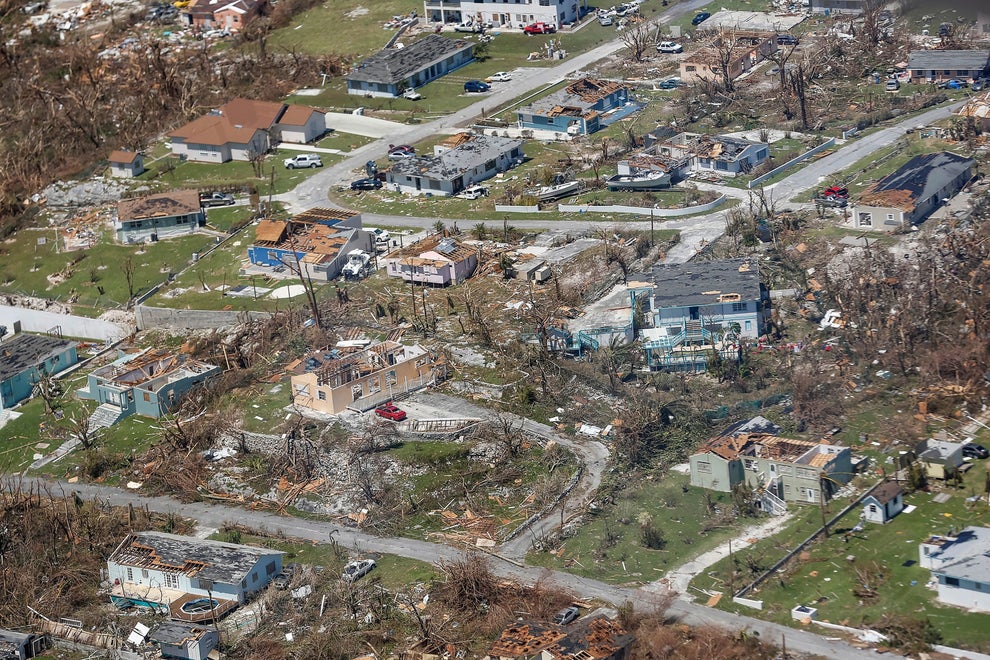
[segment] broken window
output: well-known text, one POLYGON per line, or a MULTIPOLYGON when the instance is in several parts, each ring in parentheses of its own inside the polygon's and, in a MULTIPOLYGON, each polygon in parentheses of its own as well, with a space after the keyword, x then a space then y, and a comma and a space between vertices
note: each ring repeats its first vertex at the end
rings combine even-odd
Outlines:
POLYGON ((868 227, 872 226, 872 213, 868 212, 860 212, 858 215, 858 220, 859 226, 864 227, 868 227))
POLYGON ((318 390, 318 399, 322 401, 323 401, 327 400, 327 396, 325 391, 320 390, 319 392, 318 390))
POLYGON ((369 393, 375 393, 381 391, 381 386, 380 379, 377 375, 369 381, 369 393))
POLYGON ((395 385, 397 382, 397 374, 395 370, 391 370, 386 373, 386 385, 395 385))
POLYGON ((296 384, 296 397, 308 397, 309 395, 308 388, 308 384, 296 384))
POLYGON ((363 396, 363 389, 360 383, 353 385, 352 388, 352 396, 355 401, 359 399, 363 396))

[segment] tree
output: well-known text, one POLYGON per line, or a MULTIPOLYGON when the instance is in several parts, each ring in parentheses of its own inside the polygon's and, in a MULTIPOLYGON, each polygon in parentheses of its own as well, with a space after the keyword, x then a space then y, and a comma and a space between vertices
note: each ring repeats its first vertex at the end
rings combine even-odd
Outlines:
POLYGON ((91 426, 89 416, 84 412, 80 413, 72 413, 68 420, 69 434, 71 438, 78 441, 83 448, 87 450, 93 448, 98 440, 99 434, 98 430, 91 426))
POLYGON ((714 33, 710 39, 707 46, 711 53, 713 62, 715 66, 717 78, 724 93, 732 93, 734 88, 732 64, 736 54, 735 50, 737 38, 733 31, 723 29, 714 33))
POLYGON ((43 365, 34 378, 33 391, 33 395, 42 399, 44 403, 47 415, 53 415, 55 411, 61 408, 61 399, 64 394, 64 388, 60 379, 59 379, 49 372, 43 365))
POLYGON ((121 263, 120 267, 121 271, 124 276, 128 289, 129 299, 133 299, 135 294, 135 285, 134 278, 136 270, 132 255, 128 255, 121 263))
POLYGON ((635 62, 642 62, 644 55, 648 49, 654 46, 655 40, 654 34, 655 30, 651 23, 642 22, 634 28, 624 30, 621 35, 621 41, 626 47, 635 62))

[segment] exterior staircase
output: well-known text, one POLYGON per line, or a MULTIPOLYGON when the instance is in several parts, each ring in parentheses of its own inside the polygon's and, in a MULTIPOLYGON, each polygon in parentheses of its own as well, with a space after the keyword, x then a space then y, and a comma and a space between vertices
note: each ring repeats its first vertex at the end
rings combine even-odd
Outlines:
POLYGON ((89 429, 94 432, 111 426, 123 417, 124 411, 119 407, 108 403, 104 403, 97 407, 89 418, 89 429))
POLYGON ((757 498, 761 509, 772 515, 784 515, 787 510, 787 505, 785 501, 775 495, 767 488, 764 488, 758 493, 757 498))

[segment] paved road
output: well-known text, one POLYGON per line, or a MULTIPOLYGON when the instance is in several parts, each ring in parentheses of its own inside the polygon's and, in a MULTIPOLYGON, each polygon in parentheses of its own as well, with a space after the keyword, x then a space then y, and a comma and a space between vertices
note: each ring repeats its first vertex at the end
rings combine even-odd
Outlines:
MULTIPOLYGON (((107 486, 91 484, 76 484, 38 479, 21 479, 22 489, 35 488, 47 489, 55 498, 75 493, 85 500, 94 499, 116 506, 146 506, 152 511, 177 514, 195 520, 203 527, 220 528, 228 521, 268 532, 325 544, 332 535, 336 542, 359 553, 374 552, 393 554, 430 563, 460 559, 466 556, 485 557, 481 553, 468 549, 463 550, 412 539, 376 537, 361 531, 324 522, 277 516, 268 512, 251 511, 223 504, 183 503, 168 497, 143 497, 135 493, 107 486)), ((824 657, 854 660, 876 658, 876 653, 855 648, 844 642, 829 639, 807 632, 675 599, 668 609, 668 613, 691 626, 711 625, 734 631, 744 629, 758 634, 762 640, 779 645, 783 639, 790 650, 824 657)), ((649 608, 658 602, 658 596, 648 591, 614 586, 599 581, 545 569, 519 566, 496 557, 491 560, 492 569, 500 575, 525 583, 549 580, 583 598, 596 598, 615 604, 631 601, 639 608, 649 608)), ((19 477, 5 477, 5 486, 17 482, 19 477)))

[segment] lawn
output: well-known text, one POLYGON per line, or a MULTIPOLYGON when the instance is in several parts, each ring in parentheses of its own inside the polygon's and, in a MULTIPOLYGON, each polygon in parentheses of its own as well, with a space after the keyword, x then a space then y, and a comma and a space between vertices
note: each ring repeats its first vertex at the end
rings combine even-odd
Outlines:
MULTIPOLYGON (((929 618, 942 633, 946 644, 990 652, 990 615, 970 613, 937 604, 935 591, 925 586, 931 571, 918 567, 919 542, 933 534, 946 534, 969 525, 987 525, 990 521, 990 511, 985 500, 967 504, 966 498, 984 492, 985 464, 977 463, 967 474, 962 489, 944 489, 951 494, 949 500, 941 504, 934 501, 934 493, 916 492, 905 497, 905 503, 918 508, 910 513, 903 513, 886 525, 868 524, 863 531, 844 535, 860 520, 858 508, 838 523, 832 535, 815 543, 782 572, 747 596, 765 601, 762 617, 783 623, 791 623, 789 610, 800 603, 819 608, 818 619, 854 626, 869 626, 885 614, 894 612, 905 615, 929 618), (852 590, 862 587, 857 574, 868 577, 876 596, 855 595, 852 590)), ((796 535, 790 542, 766 541, 736 556, 745 565, 750 554, 760 556, 763 564, 768 565, 796 540, 796 535)), ((725 559, 710 571, 718 580, 705 576, 695 579, 694 586, 727 591, 725 581, 729 562, 725 559)), ((812 512, 809 528, 820 524, 812 512)), ((729 609, 736 607, 724 597, 722 603, 729 609)))
POLYGON ((176 272, 188 264, 193 253, 203 249, 215 239, 200 233, 147 244, 126 246, 113 243, 111 229, 102 229, 99 241, 92 248, 66 253, 58 248, 52 231, 29 229, 20 231, 0 244, 0 290, 37 296, 94 307, 119 307, 128 301, 130 293, 125 272, 125 263, 133 266, 133 293, 137 295, 164 280, 169 272, 176 272))
POLYGON ((214 207, 206 209, 207 221, 207 226, 220 231, 228 232, 235 227, 239 226, 250 219, 252 215, 252 209, 248 206, 227 206, 225 207, 214 207))
MULTIPOLYGON (((656 480, 643 480, 629 486, 618 496, 616 505, 593 512, 578 529, 576 535, 565 540, 556 553, 532 552, 527 556, 528 563, 570 572, 616 584, 641 584, 658 580, 668 571, 713 548, 735 535, 744 526, 762 522, 758 519, 732 519, 716 524, 706 505, 704 489, 690 487, 688 475, 671 472, 656 480), (650 520, 654 528, 660 530, 666 541, 664 549, 654 550, 643 547, 641 522, 645 519, 650 520)), ((733 506, 729 494, 712 492, 712 501, 721 512, 730 512, 733 506)))

